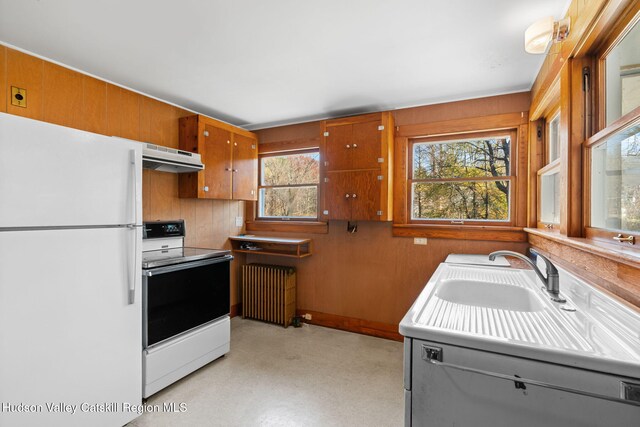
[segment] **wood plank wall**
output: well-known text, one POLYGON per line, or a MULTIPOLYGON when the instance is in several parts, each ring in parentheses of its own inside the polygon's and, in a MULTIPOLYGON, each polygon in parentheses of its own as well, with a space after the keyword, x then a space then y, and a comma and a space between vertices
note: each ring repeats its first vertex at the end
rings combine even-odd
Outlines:
MULTIPOLYGON (((178 149, 178 119, 193 113, 68 69, 13 49, 0 45, 0 111, 97 133, 153 143, 178 149), (10 104, 11 85, 27 89, 27 108, 17 107, 10 104)), ((183 199, 178 198, 178 175, 144 169, 143 174, 143 215, 145 221, 164 219, 185 219, 187 232, 185 244, 193 246, 219 248, 230 248, 227 236, 240 234, 242 227, 235 227, 235 216, 244 216, 244 202, 230 201, 183 199)), ((235 265, 232 269, 233 280, 231 305, 237 304, 236 271, 235 265)))
MULTIPOLYGON (((300 313, 313 313, 313 323, 397 339, 397 325, 437 267, 449 253, 488 253, 502 248, 522 252, 529 246, 524 243, 437 239, 429 239, 427 246, 414 246, 412 238, 392 237, 392 223, 358 222, 358 233, 347 233, 347 223, 343 221, 330 221, 327 234, 284 233, 280 232, 259 232, 263 235, 300 237, 313 239, 314 255, 300 260, 248 255, 247 261, 296 266, 298 270, 298 285, 297 304, 300 313)), ((527 112, 530 104, 529 92, 405 109, 394 111, 396 125, 413 125, 509 113, 527 112)), ((320 129, 319 122, 256 130, 261 145, 281 145, 289 141, 301 141, 319 138, 320 129)))

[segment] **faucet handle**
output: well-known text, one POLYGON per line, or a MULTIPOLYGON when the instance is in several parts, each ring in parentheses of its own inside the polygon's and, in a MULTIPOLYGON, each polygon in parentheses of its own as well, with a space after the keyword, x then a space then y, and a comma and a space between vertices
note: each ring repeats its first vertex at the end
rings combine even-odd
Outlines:
POLYGON ((529 252, 536 257, 540 257, 544 262, 546 266, 546 271, 547 275, 558 275, 558 271, 557 269, 549 259, 545 256, 541 254, 533 248, 529 248, 529 252))

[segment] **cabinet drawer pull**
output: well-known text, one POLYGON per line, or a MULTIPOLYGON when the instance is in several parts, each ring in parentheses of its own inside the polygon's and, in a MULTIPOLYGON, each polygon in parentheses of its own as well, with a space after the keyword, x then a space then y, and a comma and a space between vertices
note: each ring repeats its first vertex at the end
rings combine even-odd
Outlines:
POLYGON ((351 195, 347 194, 346 193, 345 198, 349 198, 350 196, 351 195))
POLYGON ((353 148, 357 148, 357 144, 353 144, 353 148))
POLYGON ((355 194, 356 193, 352 194, 352 198, 356 198, 358 196, 355 194))
POLYGON ((346 148, 349 149, 350 147, 349 143, 348 145, 347 143, 346 148))

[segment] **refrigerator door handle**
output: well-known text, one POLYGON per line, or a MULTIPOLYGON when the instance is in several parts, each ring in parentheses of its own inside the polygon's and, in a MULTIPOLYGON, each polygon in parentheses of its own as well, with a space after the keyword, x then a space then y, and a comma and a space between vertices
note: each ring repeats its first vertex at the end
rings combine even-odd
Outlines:
POLYGON ((130 305, 135 303, 136 286, 136 279, 139 275, 138 264, 139 266, 138 229, 140 228, 137 224, 138 216, 138 212, 140 201, 139 197, 140 197, 138 189, 138 170, 141 170, 138 165, 138 157, 135 149, 130 149, 130 159, 133 170, 134 218, 131 224, 126 226, 134 232, 134 250, 133 265, 130 273, 128 293, 128 304, 130 305))

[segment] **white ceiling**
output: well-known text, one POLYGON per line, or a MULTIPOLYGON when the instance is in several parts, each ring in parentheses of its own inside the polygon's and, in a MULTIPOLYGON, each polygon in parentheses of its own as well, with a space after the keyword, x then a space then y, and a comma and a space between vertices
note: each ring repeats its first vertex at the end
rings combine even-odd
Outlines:
POLYGON ((390 109, 529 90, 544 57, 525 54, 523 47, 523 33, 530 23, 547 15, 562 17, 570 0, 229 0, 223 1, 169 0, 0 0, 0 41, 130 88, 205 114, 252 129, 341 115, 390 109))

